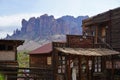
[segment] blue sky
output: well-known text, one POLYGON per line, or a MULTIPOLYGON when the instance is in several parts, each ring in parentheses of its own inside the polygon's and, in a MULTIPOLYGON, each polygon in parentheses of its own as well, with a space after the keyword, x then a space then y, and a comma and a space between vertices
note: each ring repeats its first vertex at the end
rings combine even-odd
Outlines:
POLYGON ((20 29, 21 27, 21 20, 24 18, 28 20, 31 17, 35 16, 35 17, 39 16, 43 14, 54 15, 56 19, 57 18, 66 15, 70 15, 75 17, 84 15, 93 16, 100 13, 116 8, 120 6, 120 0, 0 0, 0 38, 2 38, 6 36, 6 34, 12 34, 12 33, 16 28, 20 29))

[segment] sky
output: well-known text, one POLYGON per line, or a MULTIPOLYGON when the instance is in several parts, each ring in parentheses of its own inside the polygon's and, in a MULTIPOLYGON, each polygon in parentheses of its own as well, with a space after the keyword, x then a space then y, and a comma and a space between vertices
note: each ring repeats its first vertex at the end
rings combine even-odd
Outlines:
POLYGON ((120 7, 120 0, 0 0, 0 38, 2 38, 6 37, 7 34, 13 34, 13 31, 17 29, 21 29, 21 21, 23 18, 27 20, 31 17, 39 17, 39 16, 44 14, 53 15, 56 17, 54 18, 58 18, 62 16, 69 15, 76 17, 79 16, 84 16, 88 15, 89 16, 93 16, 100 13, 119 7, 120 7))

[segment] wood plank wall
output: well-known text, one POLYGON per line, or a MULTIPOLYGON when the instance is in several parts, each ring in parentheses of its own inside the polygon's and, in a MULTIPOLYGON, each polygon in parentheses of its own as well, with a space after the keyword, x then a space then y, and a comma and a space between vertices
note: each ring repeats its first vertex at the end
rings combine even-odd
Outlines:
POLYGON ((116 9, 118 10, 113 11, 115 10, 111 11, 111 44, 113 48, 119 48, 120 50, 120 9, 116 9))
POLYGON ((83 27, 89 27, 101 24, 104 24, 102 23, 106 24, 107 27, 108 25, 108 28, 106 28, 106 33, 107 31, 106 35, 106 39, 107 43, 109 43, 113 49, 118 50, 120 51, 120 7, 112 10, 110 10, 108 11, 97 15, 92 17, 85 20, 83 20, 83 27))
POLYGON ((89 48, 93 47, 93 37, 91 36, 87 36, 83 37, 85 36, 75 35, 67 35, 67 43, 68 47, 77 48, 89 48))

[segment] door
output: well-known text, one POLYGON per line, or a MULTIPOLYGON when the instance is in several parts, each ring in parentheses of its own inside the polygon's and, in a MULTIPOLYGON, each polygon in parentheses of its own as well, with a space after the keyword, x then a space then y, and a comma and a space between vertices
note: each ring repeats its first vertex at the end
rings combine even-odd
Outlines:
POLYGON ((80 70, 81 74, 80 72, 81 76, 81 80, 87 80, 87 62, 86 57, 81 57, 81 72, 80 70))

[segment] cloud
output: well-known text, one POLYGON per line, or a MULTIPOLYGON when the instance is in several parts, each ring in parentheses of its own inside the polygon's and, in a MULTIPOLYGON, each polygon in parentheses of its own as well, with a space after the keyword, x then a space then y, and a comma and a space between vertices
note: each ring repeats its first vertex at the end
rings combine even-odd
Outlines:
POLYGON ((14 33, 12 32, 7 32, 5 31, 1 32, 0 30, 0 39, 4 38, 8 35, 6 34, 12 35, 14 33))
POLYGON ((35 17, 42 15, 38 13, 33 13, 31 14, 18 14, 6 16, 0 16, 0 26, 6 27, 9 26, 17 26, 15 27, 20 26, 21 26, 21 21, 24 17, 24 19, 29 19, 29 18, 34 16, 35 17))
MULTIPOLYGON (((30 20, 28 19, 31 17, 39 17, 43 14, 39 13, 26 13, 24 14, 19 14, 4 16, 0 16, 0 38, 4 38, 8 35, 6 34, 12 35, 14 30, 19 29, 20 30, 22 26, 21 23, 22 19, 30 20)), ((57 18, 60 16, 55 17, 57 18)))
POLYGON ((19 30, 21 27, 21 20, 24 19, 28 20, 30 17, 37 17, 41 15, 40 13, 35 13, 29 14, 25 13, 27 14, 18 14, 6 16, 0 16, 0 38, 2 38, 6 37, 7 34, 10 34, 11 35, 15 29, 16 31, 17 27, 19 30))

